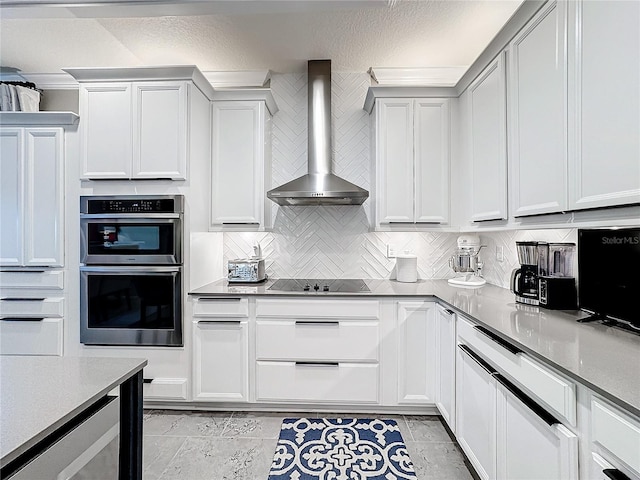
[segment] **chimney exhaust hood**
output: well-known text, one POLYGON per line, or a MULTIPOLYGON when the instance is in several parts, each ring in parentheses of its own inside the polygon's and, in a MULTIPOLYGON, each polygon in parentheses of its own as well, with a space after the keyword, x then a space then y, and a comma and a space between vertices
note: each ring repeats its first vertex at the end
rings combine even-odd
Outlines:
POLYGON ((369 196, 369 192, 331 173, 331 60, 310 60, 308 64, 308 174, 302 176, 267 192, 267 197, 281 206, 351 205, 361 205, 369 196))

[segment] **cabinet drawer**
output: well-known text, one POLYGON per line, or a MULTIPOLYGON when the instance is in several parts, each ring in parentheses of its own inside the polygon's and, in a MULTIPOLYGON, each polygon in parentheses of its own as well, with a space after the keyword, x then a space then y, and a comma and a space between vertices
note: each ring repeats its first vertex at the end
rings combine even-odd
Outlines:
POLYGON ((167 399, 180 400, 187 400, 187 380, 183 378, 155 378, 153 379, 145 379, 145 383, 143 385, 143 396, 145 400, 163 400, 167 399))
POLYGON ((208 316, 213 317, 217 316, 228 317, 248 317, 248 299, 236 297, 199 297, 194 301, 193 312, 193 316, 208 316))
POLYGON ((62 317, 64 300, 62 297, 35 298, 15 297, 17 298, 7 297, 3 297, 0 303, 0 315, 3 317, 62 317))
POLYGON ((0 350, 3 355, 62 355, 63 339, 63 320, 59 318, 27 319, 17 319, 5 320, 0 321, 0 350))
POLYGON ((640 475, 640 422, 607 402, 592 396, 591 405, 591 416, 592 442, 602 447, 615 456, 633 470, 636 474, 640 475))
POLYGON ((40 289, 62 290, 64 273, 63 271, 4 271, 0 273, 0 288, 40 289))
POLYGON ((538 400, 573 426, 576 426, 576 384, 548 368, 498 337, 494 338, 491 332, 481 327, 475 326, 461 318, 458 324, 458 336, 461 341, 471 346, 474 350, 482 355, 487 361, 517 382, 538 400))
POLYGON ((294 362, 277 362, 257 361, 257 384, 256 401, 323 403, 366 403, 377 404, 379 387, 379 366, 375 364, 354 364, 348 363, 326 364, 302 364, 294 362))
POLYGON ((378 318, 379 314, 379 302, 370 300, 338 299, 305 299, 256 299, 256 316, 261 317, 314 318, 364 318, 369 319, 378 318))
POLYGON ((257 320, 257 359, 286 360, 319 360, 342 361, 378 361, 378 346, 379 342, 377 321, 317 321, 287 319, 283 320, 257 320))

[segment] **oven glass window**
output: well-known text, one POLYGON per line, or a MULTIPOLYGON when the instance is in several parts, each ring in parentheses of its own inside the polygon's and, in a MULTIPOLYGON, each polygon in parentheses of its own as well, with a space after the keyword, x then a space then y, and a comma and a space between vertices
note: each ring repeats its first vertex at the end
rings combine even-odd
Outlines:
POLYGON ((176 297, 175 284, 179 279, 172 275, 118 275, 96 274, 87 276, 88 296, 88 328, 148 329, 175 329, 174 306, 176 297))
POLYGON ((129 223, 125 224, 115 223, 98 223, 90 222, 88 226, 88 254, 93 255, 174 255, 174 224, 170 223, 164 224, 141 224, 129 223))

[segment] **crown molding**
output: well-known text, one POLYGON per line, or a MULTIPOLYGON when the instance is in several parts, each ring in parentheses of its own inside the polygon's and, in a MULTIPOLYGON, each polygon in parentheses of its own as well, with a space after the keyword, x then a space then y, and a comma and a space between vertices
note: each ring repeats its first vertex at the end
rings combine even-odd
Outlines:
POLYGON ((271 70, 262 70, 260 71, 206 71, 202 73, 215 89, 222 88, 233 88, 262 87, 266 86, 269 82, 271 78, 271 70))
POLYGON ((270 88, 240 88, 230 89, 215 89, 212 101, 264 101, 268 110, 271 115, 277 113, 279 109, 276 103, 270 88))
POLYGON ((403 68, 381 67, 371 67, 368 72, 371 76, 378 86, 404 86, 427 87, 454 87, 467 70, 469 66, 453 66, 451 67, 423 67, 403 68))

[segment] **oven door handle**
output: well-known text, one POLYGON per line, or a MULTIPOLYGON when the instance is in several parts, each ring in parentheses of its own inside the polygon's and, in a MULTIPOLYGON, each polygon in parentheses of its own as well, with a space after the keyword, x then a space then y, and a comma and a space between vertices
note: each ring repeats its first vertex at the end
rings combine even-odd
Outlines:
POLYGON ((80 266, 80 272, 100 273, 121 274, 155 273, 180 273, 183 267, 181 265, 175 266, 157 266, 153 265, 135 266, 127 266, 114 264, 107 266, 80 266))
POLYGON ((124 219, 133 219, 142 223, 152 223, 159 219, 177 219, 181 218, 181 214, 177 213, 110 213, 108 214, 80 214, 81 219, 115 220, 124 219))

